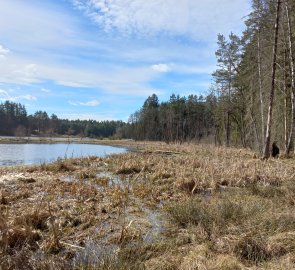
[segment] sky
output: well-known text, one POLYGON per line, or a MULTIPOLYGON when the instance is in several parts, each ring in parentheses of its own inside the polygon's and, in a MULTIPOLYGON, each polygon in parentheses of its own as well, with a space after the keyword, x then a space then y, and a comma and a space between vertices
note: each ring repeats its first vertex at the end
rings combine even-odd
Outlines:
POLYGON ((56 114, 59 118, 105 120, 120 120, 127 121, 129 116, 142 106, 147 97, 155 93, 161 101, 167 101, 173 92, 182 96, 206 94, 212 82, 211 74, 216 68, 215 52, 218 32, 228 36, 231 32, 240 35, 244 29, 244 18, 250 11, 250 0, 71 0, 0 0, 0 102, 7 100, 24 104, 29 114, 39 110, 46 111, 49 115, 56 114))

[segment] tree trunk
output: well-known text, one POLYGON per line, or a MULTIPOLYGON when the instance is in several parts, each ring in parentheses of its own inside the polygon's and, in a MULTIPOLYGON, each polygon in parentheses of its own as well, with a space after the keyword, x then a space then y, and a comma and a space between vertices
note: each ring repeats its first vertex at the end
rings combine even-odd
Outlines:
POLYGON ((261 66, 261 53, 260 34, 260 30, 258 30, 258 35, 257 46, 258 56, 257 54, 258 60, 258 73, 259 85, 260 103, 261 122, 261 146, 260 148, 262 154, 264 144, 265 128, 264 114, 264 110, 263 91, 262 83, 261 66))
POLYGON ((229 111, 227 111, 226 116, 226 125, 225 129, 226 141, 226 147, 229 147, 230 143, 230 115, 229 111))
POLYGON ((276 18, 274 30, 274 36, 273 53, 272 74, 271 81, 271 85, 269 101, 268 115, 266 132, 265 139, 265 144, 264 148, 263 157, 265 159, 269 158, 270 154, 270 141, 271 135, 272 119, 273 103, 274 99, 275 81, 276 76, 277 56, 278 38, 279 30, 280 14, 281 0, 278 0, 277 3, 276 14, 276 18))
POLYGON ((226 147, 228 147, 230 146, 231 130, 231 115, 230 117, 231 111, 231 92, 232 82, 231 78, 232 74, 232 66, 230 63, 229 69, 230 79, 229 77, 228 92, 228 102, 227 106, 226 123, 226 147))
POLYGON ((291 76, 291 118, 288 141, 286 148, 285 153, 288 157, 291 147, 294 135, 294 131, 295 111, 295 84, 294 63, 293 51, 292 32, 292 28, 288 4, 288 0, 284 0, 285 5, 285 9, 288 27, 288 43, 289 57, 291 76))
POLYGON ((289 138, 288 133, 289 129, 288 131, 288 95, 287 76, 287 50, 285 50, 284 55, 284 63, 283 76, 284 80, 283 84, 284 100, 284 139, 285 149, 285 153, 287 156, 288 140, 289 138))
POLYGON ((284 107, 284 136, 285 150, 285 154, 288 155, 287 153, 288 151, 288 109, 287 107, 288 99, 286 86, 284 86, 285 90, 284 107))
MULTIPOLYGON (((253 126, 254 135, 257 149, 260 151, 261 151, 261 148, 259 142, 258 132, 256 120, 254 116, 253 107, 254 109, 254 101, 253 101, 254 99, 253 86, 251 86, 251 104, 250 111, 251 123, 253 126)), ((264 139, 264 135, 263 133, 263 137, 264 139)))

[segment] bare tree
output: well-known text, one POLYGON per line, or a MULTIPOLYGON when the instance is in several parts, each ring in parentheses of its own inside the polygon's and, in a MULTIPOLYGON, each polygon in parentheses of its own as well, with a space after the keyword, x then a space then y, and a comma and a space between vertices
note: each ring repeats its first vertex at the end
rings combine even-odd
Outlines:
POLYGON ((286 19, 287 19, 288 31, 288 43, 289 57, 289 61, 291 77, 291 118, 290 125, 289 134, 285 151, 285 154, 288 155, 291 149, 291 145, 293 140, 294 135, 294 131, 295 111, 295 83, 294 64, 293 49, 292 32, 292 28, 290 14, 288 2, 288 0, 284 0, 286 19))
POLYGON ((276 76, 277 58, 278 38, 279 31, 280 13, 281 4, 281 0, 277 0, 276 11, 276 16, 274 30, 274 38, 273 51, 272 56, 273 54, 272 69, 271 84, 269 102, 268 114, 266 131, 265 140, 265 144, 263 154, 263 158, 265 159, 269 158, 270 152, 270 143, 271 133, 272 121, 273 103, 274 99, 275 81, 276 76))

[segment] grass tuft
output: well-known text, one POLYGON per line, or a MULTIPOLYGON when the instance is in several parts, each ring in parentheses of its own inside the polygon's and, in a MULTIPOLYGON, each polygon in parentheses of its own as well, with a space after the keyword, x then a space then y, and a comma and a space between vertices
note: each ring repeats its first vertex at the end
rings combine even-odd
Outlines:
POLYGON ((124 167, 119 169, 115 172, 118 174, 128 174, 139 173, 141 170, 141 168, 137 167, 124 167))
POLYGON ((43 231, 44 230, 48 229, 47 223, 48 219, 50 216, 51 215, 47 212, 34 211, 33 213, 29 214, 25 214, 21 216, 15 218, 14 223, 15 225, 24 226, 28 226, 34 229, 43 231))
POLYGON ((255 264, 256 264, 260 263, 264 261, 271 260, 273 256, 268 247, 266 242, 261 238, 247 236, 243 238, 237 243, 237 244, 235 248, 235 254, 242 260, 250 261, 251 262, 255 264))
POLYGON ((31 228, 27 228, 15 227, 13 229, 9 229, 3 232, 2 233, 2 237, 0 241, 0 246, 6 250, 8 251, 8 253, 14 252, 20 249, 25 246, 29 247, 30 249, 34 249, 38 248, 37 241, 40 240, 40 236, 38 232, 30 229, 31 228))

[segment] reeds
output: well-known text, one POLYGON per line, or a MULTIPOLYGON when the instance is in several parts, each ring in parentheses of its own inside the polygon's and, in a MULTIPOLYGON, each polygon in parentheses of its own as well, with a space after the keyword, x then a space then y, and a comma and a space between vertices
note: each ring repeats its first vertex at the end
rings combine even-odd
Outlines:
MULTIPOLYGON (((2 269, 54 269, 222 269, 295 269, 295 217, 294 210, 295 200, 294 161, 290 159, 272 159, 265 161, 254 158, 252 151, 192 144, 172 145, 156 143, 139 143, 138 147, 141 151, 101 158, 92 157, 80 159, 68 159, 29 168, 0 169, 2 177, 10 181, 0 181, 0 230, 0 262, 2 269), (148 212, 155 213, 166 221, 155 225, 164 227, 149 242, 144 238, 154 226, 149 225, 148 212), (16 172, 20 172, 27 178, 35 181, 19 181, 16 172), (93 253, 89 247, 89 240, 105 250, 93 248, 93 253), (96 261, 90 260, 91 255, 96 261)), ((135 142, 131 142, 132 146, 136 147, 135 142)))

